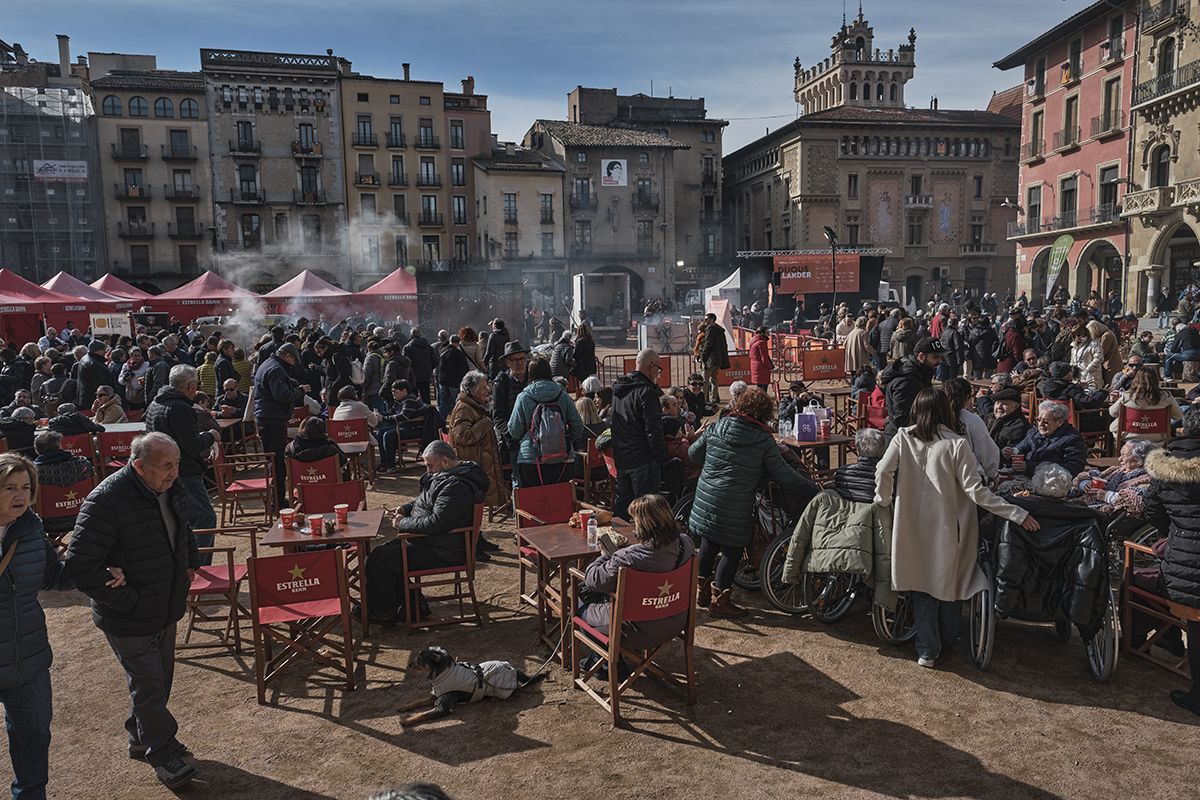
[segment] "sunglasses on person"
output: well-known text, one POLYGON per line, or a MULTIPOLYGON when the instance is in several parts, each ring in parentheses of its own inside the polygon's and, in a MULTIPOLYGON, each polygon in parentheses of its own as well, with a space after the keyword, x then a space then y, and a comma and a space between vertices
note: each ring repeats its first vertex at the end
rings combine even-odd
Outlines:
POLYGON ((703 382, 701 381, 690 381, 688 386, 703 386, 703 382))

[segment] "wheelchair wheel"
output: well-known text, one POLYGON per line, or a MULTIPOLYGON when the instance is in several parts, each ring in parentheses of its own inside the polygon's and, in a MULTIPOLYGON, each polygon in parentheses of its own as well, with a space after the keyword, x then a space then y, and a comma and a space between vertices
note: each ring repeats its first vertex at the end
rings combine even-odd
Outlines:
POLYGON ((856 598, 859 586, 856 576, 838 573, 811 573, 804 573, 801 586, 804 603, 815 618, 824 623, 831 624, 840 620, 848 614, 856 598))
POLYGON ((1109 679, 1116 668, 1119 657, 1119 647, 1121 639, 1121 626, 1118 606, 1114 592, 1110 585, 1108 592, 1108 605, 1101 629, 1092 640, 1086 643, 1089 673, 1097 682, 1103 682, 1109 679))
POLYGON ((801 585, 788 583, 782 580, 783 571, 791 538, 790 532, 776 537, 766 550, 759 571, 760 575, 764 576, 763 591, 771 605, 775 608, 789 614, 799 614, 807 610, 801 585))
POLYGON ((871 613, 872 623, 875 631, 880 640, 887 645, 898 645, 911 640, 915 635, 915 620, 913 614, 913 607, 906 592, 898 595, 895 612, 891 611, 880 605, 873 604, 871 613))
POLYGON ((986 669, 990 663, 993 648, 996 619, 994 607, 994 576, 990 563, 985 561, 981 566, 986 578, 986 587, 972 598, 970 607, 969 636, 970 652, 972 660, 979 669, 986 669))
POLYGON ((733 580, 734 584, 745 591, 756 592, 762 587, 762 582, 760 572, 758 567, 744 556, 738 567, 733 580))

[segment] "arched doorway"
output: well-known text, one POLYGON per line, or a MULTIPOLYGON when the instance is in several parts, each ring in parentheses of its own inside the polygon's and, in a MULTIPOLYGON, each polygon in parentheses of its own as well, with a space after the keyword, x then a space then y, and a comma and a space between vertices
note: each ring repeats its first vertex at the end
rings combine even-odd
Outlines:
POLYGON ((1046 296, 1048 284, 1048 271, 1051 248, 1046 246, 1036 254, 1033 260, 1031 275, 1031 292, 1029 298, 1032 304, 1041 306, 1046 296))
POLYGON ((919 307, 924 301, 922 289, 924 280, 923 274, 910 274, 905 279, 905 299, 906 305, 913 305, 919 307))
POLYGON ((1164 234, 1155 250, 1152 263, 1164 265, 1167 269, 1167 274, 1163 280, 1169 288, 1172 296, 1177 296, 1188 286, 1192 284, 1200 285, 1200 270, 1194 266, 1200 258, 1200 245, 1195 232, 1187 223, 1181 222, 1174 230, 1164 234))
POLYGON ((1081 253, 1074 272, 1074 279, 1069 287, 1071 294, 1086 302, 1091 291, 1095 290, 1103 297, 1111 290, 1120 291, 1120 273, 1122 262, 1121 254, 1113 244, 1107 240, 1097 240, 1088 244, 1081 253))
POLYGON ((987 283, 988 267, 969 267, 965 269, 964 278, 964 293, 966 297, 973 299, 977 301, 987 289, 987 283))

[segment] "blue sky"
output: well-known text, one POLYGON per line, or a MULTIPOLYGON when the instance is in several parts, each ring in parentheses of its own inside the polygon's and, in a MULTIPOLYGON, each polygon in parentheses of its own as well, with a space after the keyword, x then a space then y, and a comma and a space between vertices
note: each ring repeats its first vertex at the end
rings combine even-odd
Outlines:
MULTIPOLYGON (((828 55, 830 38, 841 23, 842 4, 836 0, 625 0, 526 2, 414 0, 190 0, 8 1, 0 21, 0 39, 20 43, 38 60, 56 60, 55 33, 71 35, 72 56, 91 51, 154 53, 161 68, 197 69, 200 46, 323 54, 327 47, 352 61, 357 72, 398 77, 402 62, 413 63, 413 78, 442 81, 453 91, 468 73, 476 77, 476 92, 489 94, 494 130, 506 139, 519 139, 535 117, 565 118, 567 92, 576 85, 617 88, 623 93, 642 92, 685 97, 705 96, 710 115, 732 119, 725 137, 726 153, 793 119, 792 62, 797 55, 807 67, 828 55)), ((935 93, 942 108, 983 108, 994 91, 1020 83, 1017 69, 1001 74, 991 63, 1088 4, 1079 0, 867 0, 863 11, 875 30, 875 44, 884 49, 902 44, 910 27, 917 29, 917 71, 906 92, 909 105, 925 106, 935 93)), ((857 14, 856 2, 849 3, 849 16, 857 14)))

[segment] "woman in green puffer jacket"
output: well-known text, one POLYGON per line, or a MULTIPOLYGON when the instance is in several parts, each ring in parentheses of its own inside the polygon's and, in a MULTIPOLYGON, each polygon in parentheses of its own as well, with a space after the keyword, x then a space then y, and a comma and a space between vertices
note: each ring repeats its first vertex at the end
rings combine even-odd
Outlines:
POLYGON ((689 521, 689 531, 700 540, 698 605, 709 609, 714 616, 743 617, 747 612, 733 604, 731 597, 733 579, 745 548, 751 544, 756 490, 768 480, 777 482, 785 493, 798 493, 806 503, 819 492, 817 486, 787 465, 768 426, 773 414, 773 402, 761 389, 751 388, 742 393, 734 402, 730 414, 705 428, 701 436, 689 449, 689 457, 702 468, 689 521))

